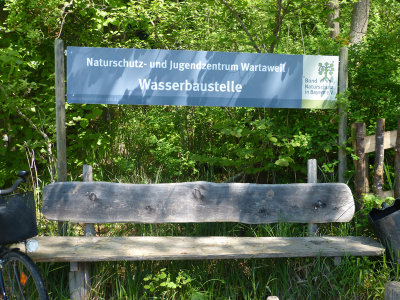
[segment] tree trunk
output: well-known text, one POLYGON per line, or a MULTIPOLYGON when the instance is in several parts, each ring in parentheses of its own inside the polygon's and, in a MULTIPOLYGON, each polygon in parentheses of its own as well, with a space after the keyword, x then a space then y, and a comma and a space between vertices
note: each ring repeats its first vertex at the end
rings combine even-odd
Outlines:
POLYGON ((276 4, 277 12, 276 10, 275 19, 275 27, 273 31, 274 38, 269 48, 269 53, 273 53, 274 51, 275 46, 278 39, 279 33, 281 28, 283 16, 282 15, 282 0, 278 0, 276 4))
POLYGON ((370 4, 370 0, 360 0, 354 4, 351 23, 350 36, 350 44, 356 44, 360 43, 367 31, 369 14, 370 4))
POLYGON ((339 0, 330 0, 328 4, 328 8, 331 12, 328 14, 327 25, 330 30, 331 28, 330 36, 333 40, 334 39, 339 36, 340 30, 339 22, 336 21, 337 18, 339 18, 340 9, 339 8, 339 0))

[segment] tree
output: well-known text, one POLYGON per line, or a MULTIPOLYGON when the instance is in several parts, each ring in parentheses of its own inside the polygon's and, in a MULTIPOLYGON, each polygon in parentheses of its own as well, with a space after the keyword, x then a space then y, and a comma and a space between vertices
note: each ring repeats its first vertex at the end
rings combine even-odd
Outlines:
POLYGON ((361 0, 354 3, 353 11, 352 15, 350 33, 350 44, 358 44, 367 33, 369 15, 370 5, 370 0, 361 0))
POLYGON ((340 30, 340 25, 338 21, 337 20, 339 17, 340 11, 339 4, 339 0, 330 0, 327 6, 330 11, 328 15, 327 25, 330 30, 330 37, 334 40, 339 36, 340 30))
MULTIPOLYGON (((24 143, 40 157, 39 173, 46 175, 50 153, 48 146, 55 141, 54 89, 54 39, 60 36, 67 46, 80 46, 244 52, 269 52, 294 54, 337 55, 350 31, 354 1, 286 0, 230 0, 140 1, 120 0, 28 1, 0 0, 0 84, 6 93, 0 91, 0 135, 9 134, 8 147, 0 146, 0 181, 12 170, 20 168, 26 161, 24 143), (339 19, 341 35, 337 36, 337 30, 339 19), (331 16, 327 16, 327 3, 330 7, 331 16), (340 3, 340 20, 336 14, 340 3), (332 27, 327 28, 327 17, 332 27)), ((164 107, 67 105, 67 126, 68 142, 68 168, 71 178, 78 176, 82 163, 92 164, 112 179, 146 171, 146 176, 163 173, 165 180, 180 180, 211 173, 221 180, 232 175, 247 172, 248 180, 256 180, 264 172, 264 179, 259 182, 278 180, 288 182, 303 180, 305 161, 312 156, 320 156, 320 163, 329 174, 335 174, 337 137, 337 112, 323 111, 235 108, 164 107)), ((398 13, 399 2, 392 0, 379 0, 370 4, 372 12, 368 18, 368 31, 372 33, 351 55, 357 58, 359 64, 353 64, 351 103, 349 117, 358 120, 377 112, 388 112, 386 103, 393 105, 398 101, 395 28, 399 27, 398 13), (394 57, 392 61, 375 64, 378 44, 380 56, 394 57), (374 77, 389 71, 395 76, 379 83, 374 77), (369 68, 372 63, 377 75, 373 76, 369 68), (393 39, 390 43, 383 40, 388 36, 393 39), (372 96, 380 101, 370 101, 372 96)))

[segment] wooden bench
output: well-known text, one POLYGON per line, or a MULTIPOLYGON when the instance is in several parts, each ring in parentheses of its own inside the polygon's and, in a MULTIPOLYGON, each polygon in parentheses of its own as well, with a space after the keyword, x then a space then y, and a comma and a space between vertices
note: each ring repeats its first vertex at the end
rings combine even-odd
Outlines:
MULTIPOLYGON (((43 213, 48 220, 67 221, 74 223, 144 223, 157 224, 164 223, 239 222, 249 224, 258 224, 284 222, 313 224, 350 221, 353 217, 355 207, 351 191, 347 185, 340 183, 268 184, 221 183, 199 182, 160 184, 127 184, 103 182, 59 182, 44 187, 43 194, 43 213)), ((362 237, 309 236, 297 237, 233 237, 215 236, 199 237, 177 236, 131 236, 127 237, 85 236, 79 237, 44 236, 38 237, 39 249, 30 256, 37 262, 71 262, 71 270, 75 272, 84 267, 78 263, 99 261, 142 260, 187 260, 210 259, 306 257, 376 256, 383 254, 384 248, 372 238, 362 237)), ((77 289, 86 280, 77 274, 70 283, 70 289, 77 289)), ((79 300, 81 296, 71 297, 79 300)))

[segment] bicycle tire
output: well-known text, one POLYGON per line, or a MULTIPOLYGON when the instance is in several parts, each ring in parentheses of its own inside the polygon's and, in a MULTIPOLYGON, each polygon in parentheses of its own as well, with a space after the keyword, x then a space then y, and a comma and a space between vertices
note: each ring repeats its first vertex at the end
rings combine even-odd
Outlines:
POLYGON ((43 279, 35 263, 25 254, 17 250, 11 250, 4 254, 2 258, 3 262, 3 268, 2 270, 7 296, 9 300, 18 299, 32 299, 49 300, 43 279))

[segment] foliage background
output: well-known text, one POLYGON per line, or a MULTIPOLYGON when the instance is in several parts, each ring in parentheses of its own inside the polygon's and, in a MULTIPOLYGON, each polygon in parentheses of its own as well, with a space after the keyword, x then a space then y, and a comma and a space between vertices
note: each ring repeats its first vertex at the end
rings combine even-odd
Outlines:
MULTIPOLYGON (((0 183, 9 182, 14 170, 26 168, 27 156, 34 157, 40 178, 44 183, 54 179, 55 135, 53 43, 55 38, 63 38, 65 45, 82 46, 146 48, 289 53, 294 54, 321 54, 338 55, 340 47, 347 45, 353 1, 340 1, 340 36, 332 41, 325 22, 329 12, 326 1, 171 1, 125 1, 119 0, 97 1, 78 0, 70 1, 15 1, 1 0, 0 59, 1 135, 9 138, 0 149, 0 183)), ((317 157, 325 180, 335 180, 337 160, 337 112, 317 110, 230 108, 67 105, 68 161, 68 173, 71 179, 79 177, 82 163, 92 164, 96 168, 95 175, 108 180, 117 180, 124 174, 124 180, 132 182, 145 178, 151 181, 169 181, 192 180, 212 175, 217 180, 224 180, 238 174, 246 174, 242 180, 258 182, 304 182, 306 159, 317 157)), ((372 132, 376 117, 387 117, 388 126, 395 127, 399 98, 399 2, 378 0, 372 3, 367 37, 362 44, 350 49, 350 81, 349 112, 350 123, 356 121, 366 121, 372 132)), ((348 178, 350 184, 352 175, 350 170, 348 178)))
MULTIPOLYGON (((1 0, 0 59, 1 135, 9 138, 0 149, 0 184, 9 181, 15 170, 26 168, 27 156, 33 156, 42 182, 54 179, 55 104, 53 43, 55 38, 63 38, 65 45, 82 46, 146 48, 289 53, 294 54, 321 54, 338 55, 339 49, 347 44, 353 1, 340 1, 340 36, 334 40, 330 39, 326 21, 329 12, 326 1, 183 1, 125 1, 119 0, 97 1, 78 0, 70 1, 15 1, 1 0)), ((97 170, 95 175, 108 180, 117 180, 124 174, 124 180, 132 182, 145 178, 151 181, 180 181, 215 176, 215 180, 224 180, 238 174, 245 174, 242 180, 259 182, 304 182, 306 159, 317 157, 325 180, 335 180, 335 168, 337 164, 337 112, 317 110, 230 108, 67 105, 68 161, 68 173, 71 179, 78 178, 83 163, 92 164, 97 170)), ((377 117, 387 117, 389 126, 395 127, 399 98, 399 2, 378 0, 372 3, 367 37, 363 43, 350 49, 350 82, 349 113, 350 122, 363 121, 372 127, 377 117)), ((350 184, 352 175, 350 170, 348 177, 350 184)))
MULTIPOLYGON (((61 37, 68 46, 78 46, 197 50, 303 54, 338 55, 341 47, 349 46, 349 90, 347 95, 349 124, 358 121, 367 122, 368 134, 373 134, 376 117, 386 118, 386 130, 396 129, 400 98, 400 2, 395 0, 379 0, 371 1, 368 33, 362 43, 355 46, 348 45, 353 0, 340 0, 340 35, 332 41, 326 23, 329 12, 328 1, 318 0, 184 0, 135 1, 125 0, 37 0, 0 0, 0 133, 2 141, 0 145, 0 186, 8 185, 13 179, 16 170, 34 167, 38 189, 55 179, 55 139, 54 40, 61 37)), ((68 180, 79 180, 83 164, 93 165, 95 180, 131 182, 173 182, 203 179, 218 182, 234 179, 248 182, 271 183, 306 182, 306 159, 317 158, 319 166, 319 181, 337 181, 337 148, 338 110, 307 110, 285 109, 143 106, 67 105, 67 140, 68 180)), ((349 154, 348 184, 352 186, 352 162, 349 154)))

